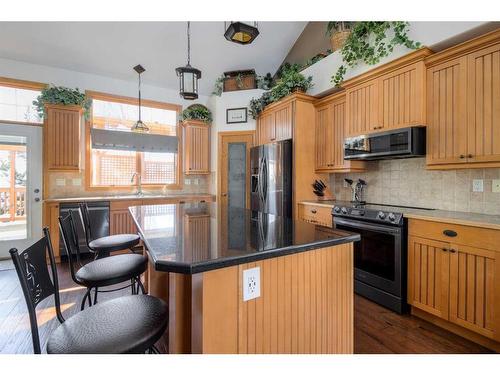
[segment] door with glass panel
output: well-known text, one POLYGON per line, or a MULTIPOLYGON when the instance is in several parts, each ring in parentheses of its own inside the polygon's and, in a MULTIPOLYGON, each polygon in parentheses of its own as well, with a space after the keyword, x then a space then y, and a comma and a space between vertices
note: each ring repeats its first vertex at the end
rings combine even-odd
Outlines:
POLYGON ((0 122, 0 259, 9 258, 8 250, 13 247, 23 249, 37 240, 41 236, 42 220, 42 128, 37 126, 15 125, 0 122))

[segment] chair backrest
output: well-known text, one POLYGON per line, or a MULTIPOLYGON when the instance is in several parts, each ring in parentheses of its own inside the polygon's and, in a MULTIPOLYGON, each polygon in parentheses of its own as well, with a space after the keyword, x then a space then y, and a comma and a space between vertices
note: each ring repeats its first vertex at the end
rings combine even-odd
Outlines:
POLYGON ((59 217, 59 225, 61 236, 64 246, 70 267, 70 271, 72 279, 75 283, 79 284, 76 278, 75 259, 79 266, 81 266, 81 255, 80 251, 78 234, 76 228, 75 224, 76 220, 79 220, 79 211, 69 210, 68 214, 64 217, 59 217))
POLYGON ((91 247, 89 245, 92 240, 91 226, 90 221, 90 216, 87 203, 85 202, 80 202, 79 205, 81 216, 85 234, 87 246, 91 247))
POLYGON ((21 253, 15 248, 10 249, 10 253, 21 285, 28 309, 32 334, 33 345, 35 354, 40 354, 41 352, 36 315, 36 306, 47 297, 54 295, 55 304, 57 317, 60 322, 64 322, 60 307, 59 290, 56 265, 48 228, 43 229, 44 236, 39 240, 21 253), (50 261, 51 276, 49 273, 47 262, 47 253, 50 261))

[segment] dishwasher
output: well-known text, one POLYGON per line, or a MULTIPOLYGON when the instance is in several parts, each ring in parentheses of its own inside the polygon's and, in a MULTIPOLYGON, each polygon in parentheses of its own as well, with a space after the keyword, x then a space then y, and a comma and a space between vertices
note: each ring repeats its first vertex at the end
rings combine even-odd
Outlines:
MULTIPOLYGON (((89 212, 91 227, 91 231, 94 239, 106 236, 109 236, 110 232, 109 218, 110 210, 110 205, 109 201, 100 201, 98 202, 87 202, 89 212)), ((86 242, 83 224, 81 220, 75 224, 78 236, 78 240, 80 251, 83 254, 91 252, 86 242)), ((73 202, 69 203, 60 203, 59 215, 62 217, 68 216, 70 210, 79 210, 79 202, 73 202)), ((64 241, 60 240, 60 254, 66 256, 66 250, 64 247, 64 241)))

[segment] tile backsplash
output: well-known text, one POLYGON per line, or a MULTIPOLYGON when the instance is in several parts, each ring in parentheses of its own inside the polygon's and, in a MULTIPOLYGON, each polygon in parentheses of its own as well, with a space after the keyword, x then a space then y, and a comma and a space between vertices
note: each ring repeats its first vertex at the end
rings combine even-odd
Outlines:
MULTIPOLYGON (((132 194, 136 192, 136 187, 134 186, 127 190, 112 190, 108 191, 96 190, 85 190, 85 175, 83 171, 81 172, 48 172, 49 179, 47 197, 50 198, 64 198, 90 196, 105 196, 121 194, 132 194)), ((142 189, 147 192, 169 194, 173 195, 180 194, 204 194, 209 192, 210 186, 210 175, 200 175, 198 176, 184 176, 184 183, 182 189, 176 189, 150 188, 145 184, 142 189)))
POLYGON ((330 183, 337 200, 351 200, 351 187, 344 187, 344 178, 356 179, 361 178, 368 182, 364 192, 364 198, 366 202, 424 207, 446 210, 492 214, 500 215, 500 193, 492 193, 492 179, 500 179, 500 168, 449 170, 444 171, 430 170, 425 170, 425 158, 416 158, 412 159, 386 160, 367 162, 367 172, 357 173, 335 174, 330 175, 330 183), (483 187, 483 192, 473 192, 472 183, 475 179, 484 180, 483 187))

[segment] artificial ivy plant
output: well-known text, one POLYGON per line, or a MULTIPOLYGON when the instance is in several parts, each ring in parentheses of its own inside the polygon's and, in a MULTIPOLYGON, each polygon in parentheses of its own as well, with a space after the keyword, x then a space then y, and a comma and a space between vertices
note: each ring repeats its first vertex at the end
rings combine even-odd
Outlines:
POLYGON ((193 104, 186 108, 182 113, 182 120, 197 120, 202 121, 208 123, 212 123, 212 113, 208 108, 203 105, 199 104, 193 104))
POLYGON ((266 105, 279 100, 297 91, 305 92, 313 86, 312 80, 312 76, 306 77, 299 71, 303 68, 298 64, 292 64, 286 63, 277 71, 277 76, 278 78, 270 91, 266 92, 259 98, 255 98, 250 101, 250 113, 253 118, 257 118, 260 112, 262 112, 266 105))
POLYGON ((55 86, 51 85, 43 89, 41 93, 33 103, 37 111, 40 118, 44 118, 45 114, 45 105, 48 104, 73 105, 77 105, 82 107, 84 111, 84 116, 88 119, 90 115, 91 100, 86 97, 85 93, 80 92, 78 88, 74 89, 60 86, 55 86))
POLYGON ((357 22, 352 26, 350 34, 340 52, 342 56, 343 63, 332 77, 332 82, 337 86, 342 82, 348 68, 352 68, 361 62, 371 65, 377 64, 383 58, 389 55, 397 45, 402 45, 413 50, 419 48, 421 44, 408 38, 409 23, 404 21, 363 21, 357 22))

